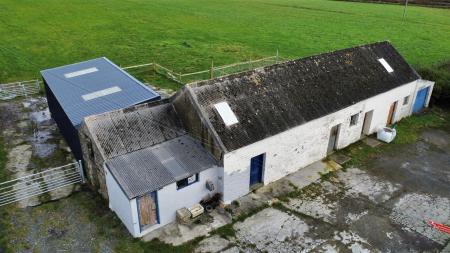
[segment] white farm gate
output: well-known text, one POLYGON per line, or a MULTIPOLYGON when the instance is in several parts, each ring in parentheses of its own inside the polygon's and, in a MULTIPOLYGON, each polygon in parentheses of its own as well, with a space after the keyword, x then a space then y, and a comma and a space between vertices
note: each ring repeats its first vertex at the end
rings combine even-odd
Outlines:
POLYGON ((6 100, 13 99, 17 97, 27 97, 31 95, 38 94, 40 91, 40 81, 38 80, 30 80, 28 81, 22 81, 10 83, 2 84, 0 84, 0 100, 6 100))
POLYGON ((85 180, 81 162, 77 162, 50 169, 5 182, 0 183, 0 206, 6 205, 46 193, 60 188, 78 183, 84 183, 85 180))

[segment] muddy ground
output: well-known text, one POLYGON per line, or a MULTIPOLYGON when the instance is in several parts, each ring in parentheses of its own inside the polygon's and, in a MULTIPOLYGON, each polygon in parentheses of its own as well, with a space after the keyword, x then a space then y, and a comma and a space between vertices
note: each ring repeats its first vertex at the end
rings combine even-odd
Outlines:
MULTIPOLYGON (((450 127, 444 127, 439 129, 427 128, 421 132, 417 141, 411 144, 398 145, 365 162, 363 166, 339 171, 302 189, 302 178, 292 176, 258 190, 234 203, 236 210, 232 212, 235 217, 243 214, 238 211, 263 205, 259 211, 233 223, 227 230, 210 235, 192 247, 178 248, 176 252, 320 252, 439 252, 449 243, 450 237, 431 228, 425 221, 431 219, 444 223, 450 223, 450 127)), ((0 209, 0 251, 21 252, 167 252, 176 250, 167 247, 155 248, 153 244, 144 244, 131 238, 124 227, 98 196, 87 189, 78 187, 70 187, 57 193, 23 202, 0 209)), ((44 99, 32 99, 4 103, 0 103, 0 128, 8 156, 7 171, 10 177, 16 177, 44 169, 69 163, 74 160, 49 116, 44 99)))

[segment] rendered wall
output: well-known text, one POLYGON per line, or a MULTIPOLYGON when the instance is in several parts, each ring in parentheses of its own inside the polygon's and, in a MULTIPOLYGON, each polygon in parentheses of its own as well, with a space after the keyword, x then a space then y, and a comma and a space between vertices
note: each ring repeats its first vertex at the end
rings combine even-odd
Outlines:
MULTIPOLYGON (((339 111, 276 135, 224 155, 224 172, 223 179, 224 187, 223 191, 225 203, 229 204, 233 200, 248 193, 250 176, 249 170, 251 158, 266 152, 265 170, 263 176, 264 184, 272 182, 327 156, 327 151, 331 128, 337 124, 341 124, 340 130, 337 141, 337 148, 341 149, 360 139, 365 113, 373 110, 373 115, 368 133, 373 133, 386 125, 390 107, 393 102, 398 101, 398 105, 394 113, 394 122, 411 114, 411 112, 418 86, 423 86, 425 82, 415 81, 392 90, 358 103, 339 111), (359 113, 359 118, 356 125, 350 127, 350 116, 359 113), (403 98, 410 95, 409 103, 403 106, 403 98)), ((425 85, 431 85, 431 91, 433 83, 429 82, 425 85)))
POLYGON ((160 223, 149 228, 141 233, 142 236, 158 228, 173 222, 176 220, 176 211, 181 208, 185 207, 189 208, 198 203, 209 194, 212 195, 217 192, 217 184, 219 173, 224 169, 220 167, 216 167, 205 170, 199 173, 199 181, 183 188, 177 191, 176 183, 173 183, 164 187, 157 192, 159 216, 160 223), (206 183, 207 179, 213 181, 216 189, 211 193, 206 187, 206 183))
POLYGON ((105 167, 105 175, 107 188, 109 199, 109 205, 110 209, 114 211, 129 231, 134 237, 139 236, 139 225, 137 213, 136 199, 129 200, 124 193, 106 166, 105 167))

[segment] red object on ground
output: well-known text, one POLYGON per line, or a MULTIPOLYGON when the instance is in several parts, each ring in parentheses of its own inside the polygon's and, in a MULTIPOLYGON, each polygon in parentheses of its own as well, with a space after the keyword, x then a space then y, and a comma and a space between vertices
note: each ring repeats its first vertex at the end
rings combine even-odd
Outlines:
POLYGON ((450 234, 450 227, 439 223, 437 223, 431 220, 429 220, 428 223, 429 224, 435 228, 441 231, 442 232, 449 234, 450 234))

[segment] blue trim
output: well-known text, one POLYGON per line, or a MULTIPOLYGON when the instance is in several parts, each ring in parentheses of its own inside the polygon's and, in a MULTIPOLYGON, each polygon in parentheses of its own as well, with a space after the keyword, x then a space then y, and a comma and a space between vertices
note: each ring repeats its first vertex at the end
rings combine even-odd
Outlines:
POLYGON ((152 192, 155 194, 155 198, 154 200, 156 205, 157 219, 157 224, 160 224, 160 220, 159 205, 158 192, 156 191, 152 192))
POLYGON ((419 112, 425 107, 428 96, 429 90, 430 87, 427 87, 420 89, 417 93, 415 101, 413 107, 413 113, 415 113, 419 112))
POLYGON ((265 164, 265 153, 264 153, 257 156, 251 158, 250 171, 250 186, 251 186, 258 183, 262 183, 263 181, 263 176, 265 164))
POLYGON ((140 206, 140 200, 142 196, 149 195, 153 200, 156 206, 156 223, 151 225, 145 225, 150 227, 160 223, 159 205, 158 200, 158 196, 157 191, 152 191, 154 192, 150 192, 136 198, 136 202, 137 208, 138 217, 140 233, 144 232, 143 231, 143 227, 141 224, 140 206))

